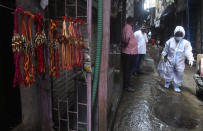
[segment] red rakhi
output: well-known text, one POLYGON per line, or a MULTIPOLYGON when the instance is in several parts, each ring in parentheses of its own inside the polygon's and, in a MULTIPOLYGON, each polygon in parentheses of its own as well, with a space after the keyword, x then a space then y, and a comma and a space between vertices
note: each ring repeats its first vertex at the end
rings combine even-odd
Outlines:
POLYGON ((49 54, 50 64, 50 70, 49 72, 51 76, 55 76, 59 77, 60 73, 59 64, 59 56, 58 47, 59 47, 58 43, 57 28, 58 22, 56 21, 50 20, 49 34, 50 38, 49 47, 49 52, 50 56, 49 54))
POLYGON ((43 20, 44 18, 42 14, 36 14, 34 18, 34 21, 36 25, 36 33, 35 37, 36 51, 37 63, 36 61, 37 67, 37 74, 39 75, 41 73, 45 73, 45 69, 44 54, 44 46, 46 37, 44 33, 43 31, 42 33, 42 26, 43 20))
POLYGON ((55 56, 56 70, 56 77, 59 77, 60 76, 60 72, 59 59, 59 47, 58 36, 57 27, 59 23, 58 21, 54 21, 54 22, 56 26, 53 32, 54 41, 55 49, 55 56))
POLYGON ((29 11, 25 11, 24 14, 28 16, 27 21, 28 25, 28 29, 27 32, 26 30, 26 28, 24 20, 22 18, 22 30, 25 30, 26 32, 22 34, 26 34, 26 43, 24 51, 24 81, 25 85, 30 87, 30 86, 34 81, 34 66, 32 61, 33 53, 32 37, 31 24, 31 18, 34 18, 34 14, 33 16, 29 11))
POLYGON ((30 82, 29 81, 29 62, 28 47, 27 39, 28 37, 27 32, 26 25, 24 17, 24 13, 21 18, 21 24, 22 30, 21 28, 22 33, 21 37, 23 40, 23 59, 24 75, 24 82, 25 86, 28 86, 30 82))
POLYGON ((21 38, 19 34, 18 25, 18 21, 17 17, 18 13, 24 14, 23 13, 25 12, 22 9, 17 7, 15 10, 14 15, 14 35, 12 39, 12 48, 14 55, 14 56, 15 72, 13 84, 13 88, 17 87, 15 86, 19 86, 19 87, 24 83, 23 81, 21 72, 20 67, 20 59, 21 55, 20 52, 22 44, 22 42, 21 38))

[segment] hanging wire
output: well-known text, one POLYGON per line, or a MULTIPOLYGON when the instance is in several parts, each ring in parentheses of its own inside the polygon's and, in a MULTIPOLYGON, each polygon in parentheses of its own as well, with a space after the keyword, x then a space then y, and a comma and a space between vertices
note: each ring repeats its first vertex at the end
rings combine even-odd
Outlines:
POLYGON ((16 10, 14 9, 9 7, 2 4, 0 4, 0 7, 8 9, 12 11, 16 10))
POLYGON ((0 4, 0 7, 3 8, 7 9, 11 11, 13 11, 9 13, 14 14, 15 9, 9 7, 2 4, 0 4))

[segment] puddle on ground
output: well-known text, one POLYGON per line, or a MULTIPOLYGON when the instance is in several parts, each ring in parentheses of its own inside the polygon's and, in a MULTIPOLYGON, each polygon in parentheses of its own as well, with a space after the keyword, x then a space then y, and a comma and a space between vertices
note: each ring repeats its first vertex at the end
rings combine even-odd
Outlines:
POLYGON ((133 93, 124 92, 123 97, 121 101, 118 109, 113 131, 203 131, 203 108, 198 104, 203 105, 203 102, 199 101, 194 95, 185 91, 181 93, 176 93, 171 89, 166 89, 162 87, 163 83, 160 78, 153 75, 143 75, 139 77, 133 79, 133 84, 137 91, 133 93))
POLYGON ((188 101, 184 98, 186 96, 179 94, 177 94, 173 92, 168 91, 168 93, 164 93, 162 90, 156 89, 156 91, 152 91, 152 97, 157 101, 154 101, 153 108, 153 112, 156 117, 168 125, 176 128, 193 129, 197 127, 200 123, 198 122, 200 122, 198 114, 196 113, 194 108, 192 108, 188 101))

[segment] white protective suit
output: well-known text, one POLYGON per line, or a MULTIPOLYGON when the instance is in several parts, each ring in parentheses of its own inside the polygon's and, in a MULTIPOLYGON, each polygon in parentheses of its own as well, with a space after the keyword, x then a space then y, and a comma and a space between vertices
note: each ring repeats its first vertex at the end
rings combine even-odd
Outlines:
MULTIPOLYGON (((162 53, 163 56, 167 56, 166 68, 167 70, 165 76, 165 81, 167 82, 171 82, 173 79, 173 83, 175 87, 177 87, 181 86, 181 83, 183 78, 185 66, 185 61, 186 57, 189 61, 194 61, 192 50, 192 48, 190 42, 184 39, 181 40, 176 47, 176 42, 174 37, 172 37, 166 42, 165 47, 162 53)), ((174 34, 179 31, 183 33, 183 39, 185 35, 185 31, 183 27, 181 26, 177 26, 174 32, 174 34)))
POLYGON ((139 30, 135 32, 134 31, 134 36, 135 36, 138 42, 138 54, 146 54, 146 44, 148 41, 148 39, 146 33, 142 33, 142 32, 143 31, 139 30))

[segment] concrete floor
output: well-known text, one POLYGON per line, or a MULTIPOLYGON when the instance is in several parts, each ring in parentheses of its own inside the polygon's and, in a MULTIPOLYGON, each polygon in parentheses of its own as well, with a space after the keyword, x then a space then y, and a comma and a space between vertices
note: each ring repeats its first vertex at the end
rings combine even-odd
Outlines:
POLYGON ((200 101, 195 95, 195 83, 193 79, 193 76, 195 72, 195 68, 186 67, 182 87, 182 93, 177 93, 173 91, 172 87, 169 89, 165 89, 163 86, 165 81, 155 72, 150 72, 146 74, 135 77, 132 78, 132 82, 136 91, 133 93, 131 93, 124 91, 117 111, 113 129, 113 131, 203 131, 203 101, 200 101))

